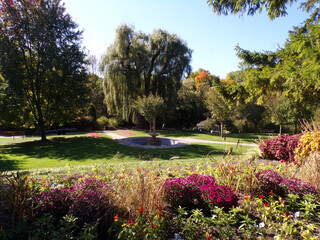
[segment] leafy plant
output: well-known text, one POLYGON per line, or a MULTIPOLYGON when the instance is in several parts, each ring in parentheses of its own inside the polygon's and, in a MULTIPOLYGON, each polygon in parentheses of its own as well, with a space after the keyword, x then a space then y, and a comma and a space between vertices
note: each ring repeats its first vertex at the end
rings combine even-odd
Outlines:
POLYGON ((10 206, 13 211, 14 220, 16 220, 20 221, 22 217, 26 215, 25 208, 28 202, 28 199, 30 194, 30 190, 28 182, 28 177, 29 176, 20 174, 18 170, 15 174, 13 173, 8 177, 6 178, 9 183, 9 189, 8 194, 9 202, 10 206))
POLYGON ((260 142, 259 147, 261 151, 262 157, 266 159, 272 159, 283 160, 291 162, 295 160, 295 150, 298 145, 299 140, 301 136, 301 134, 297 134, 299 135, 286 136, 288 135, 282 135, 276 138, 271 139, 260 142))
POLYGON ((318 123, 313 122, 313 124, 307 123, 309 122, 305 122, 302 124, 303 130, 304 128, 303 134, 300 139, 297 147, 295 151, 295 159, 299 165, 303 165, 306 161, 311 156, 315 153, 320 151, 320 127, 318 123))
POLYGON ((256 176, 260 189, 261 193, 267 195, 271 192, 278 195, 282 195, 283 194, 283 190, 280 186, 280 184, 283 180, 283 178, 280 173, 277 172, 272 170, 264 170, 257 173, 256 176))
POLYGON ((51 216, 57 220, 62 219, 63 216, 67 215, 70 207, 73 201, 72 194, 73 189, 69 187, 64 187, 60 188, 56 188, 42 193, 33 197, 33 211, 34 217, 38 218, 43 216, 46 214, 51 214, 51 216))
POLYGON ((201 193, 199 187, 200 186, 195 185, 193 181, 189 181, 188 179, 180 177, 181 178, 170 178, 165 180, 163 184, 164 193, 164 197, 167 202, 173 207, 175 208, 182 207, 190 210, 196 208, 198 203, 202 202, 201 197, 201 193))
POLYGON ((195 185, 199 187, 200 186, 206 184, 216 184, 216 182, 214 178, 214 177, 206 175, 194 174, 190 175, 187 179, 187 181, 190 181, 194 183, 195 185))
POLYGON ((108 193, 108 189, 105 183, 94 178, 87 178, 72 187, 68 187, 56 188, 38 195, 33 198, 34 214, 35 217, 40 217, 46 214, 50 214, 58 221, 68 214, 70 214, 77 218, 76 222, 79 226, 83 226, 86 224, 91 224, 103 221, 109 222, 113 217, 112 213, 113 207, 107 194, 108 193))
POLYGON ((201 198, 205 200, 204 201, 208 203, 208 205, 212 208, 216 206, 220 207, 227 211, 234 207, 238 206, 238 197, 231 191, 229 187, 225 186, 218 185, 214 183, 209 183, 200 186, 201 196, 201 198))
POLYGON ((281 181, 280 186, 284 191, 287 194, 296 194, 300 196, 301 198, 303 195, 310 194, 317 194, 315 187, 309 183, 303 181, 299 179, 289 178, 290 179, 285 179, 281 181))

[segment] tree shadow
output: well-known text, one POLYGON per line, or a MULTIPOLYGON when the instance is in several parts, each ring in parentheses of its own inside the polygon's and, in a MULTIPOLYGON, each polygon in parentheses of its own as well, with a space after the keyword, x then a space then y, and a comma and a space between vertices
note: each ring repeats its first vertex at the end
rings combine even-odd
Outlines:
POLYGON ((54 138, 49 142, 44 142, 36 141, 19 143, 11 145, 1 146, 2 160, 0 157, 0 168, 10 170, 19 169, 19 166, 24 159, 33 158, 41 160, 42 159, 50 159, 58 161, 82 162, 88 160, 102 160, 106 161, 114 159, 115 155, 118 155, 117 159, 128 160, 148 160, 152 159, 169 160, 173 157, 178 156, 180 160, 184 159, 203 158, 207 157, 208 152, 212 156, 224 155, 225 149, 213 145, 197 144, 189 145, 184 147, 176 148, 146 149, 135 148, 118 144, 116 141, 105 137, 98 138, 86 137, 60 138, 54 138), (16 157, 17 160, 7 160, 5 155, 10 155, 10 159, 16 157), (141 155, 148 156, 148 159, 144 159, 141 155))
POLYGON ((15 160, 8 160, 2 159, 0 156, 0 172, 4 171, 8 171, 20 169, 20 165, 23 164, 22 159, 21 161, 15 160))

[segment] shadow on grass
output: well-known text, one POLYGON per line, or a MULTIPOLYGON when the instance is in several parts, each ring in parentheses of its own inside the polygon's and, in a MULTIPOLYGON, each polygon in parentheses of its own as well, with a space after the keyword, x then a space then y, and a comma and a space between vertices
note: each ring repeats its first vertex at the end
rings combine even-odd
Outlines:
POLYGON ((48 159, 56 161, 74 161, 83 162, 89 160, 95 161, 96 160, 115 160, 115 155, 117 155, 116 159, 120 159, 125 161, 136 160, 148 160, 152 159, 167 160, 173 157, 177 156, 181 159, 190 159, 205 158, 210 151, 212 156, 222 155, 225 150, 222 146, 217 146, 201 144, 196 144, 178 148, 156 149, 139 149, 121 145, 112 139, 103 137, 99 138, 84 137, 64 138, 54 138, 49 142, 43 143, 38 141, 19 143, 12 145, 1 146, 1 150, 2 158, 0 158, 0 169, 6 169, 8 170, 19 169, 19 163, 29 158, 40 160, 48 159), (15 160, 7 160, 6 156, 10 157, 10 159, 17 159, 15 160))
POLYGON ((20 165, 23 160, 20 161, 16 160, 6 160, 1 158, 3 157, 0 157, 0 172, 3 171, 8 171, 20 169, 20 165))

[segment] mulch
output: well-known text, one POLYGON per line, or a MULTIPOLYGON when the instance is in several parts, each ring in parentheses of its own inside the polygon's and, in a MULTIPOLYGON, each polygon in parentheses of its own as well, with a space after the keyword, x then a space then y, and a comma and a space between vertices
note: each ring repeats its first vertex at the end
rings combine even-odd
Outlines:
POLYGON ((101 137, 103 136, 97 133, 93 133, 95 132, 91 133, 88 133, 89 136, 94 137, 101 137))

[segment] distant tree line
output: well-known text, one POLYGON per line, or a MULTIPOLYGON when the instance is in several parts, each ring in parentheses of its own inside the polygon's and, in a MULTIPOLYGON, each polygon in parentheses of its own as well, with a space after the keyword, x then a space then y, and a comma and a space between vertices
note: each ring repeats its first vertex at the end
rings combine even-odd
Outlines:
MULTIPOLYGON (((192 129, 202 122, 202 126, 208 130, 217 130, 222 134, 225 129, 234 132, 255 132, 269 130, 295 132, 299 130, 299 120, 320 120, 320 26, 318 20, 317 2, 309 0, 303 6, 311 15, 304 23, 290 31, 288 38, 283 47, 274 52, 251 52, 236 45, 236 52, 241 62, 241 70, 229 73, 224 80, 206 70, 202 69, 192 72, 190 66, 192 51, 181 38, 164 30, 155 30, 150 34, 135 31, 133 26, 121 25, 117 28, 115 39, 99 62, 94 56, 86 56, 81 46, 82 32, 77 30, 77 25, 65 11, 64 5, 58 0, 41 0, 37 1, 19 0, 5 0, 0 3, 0 130, 39 130, 43 140, 46 140, 46 129, 72 127, 84 130, 121 126, 132 127, 149 127, 145 120, 154 123, 154 114, 160 127, 164 123, 169 128, 192 129), (150 96, 155 96, 165 105, 165 111, 151 111, 152 117, 138 108, 150 96)), ((262 8, 266 8, 271 19, 285 14, 286 1, 281 1, 271 7, 267 2, 227 1, 207 1, 214 11, 221 14, 236 13, 244 13, 253 14, 262 8)), ((148 106, 149 110, 157 109, 151 102, 148 106)))

